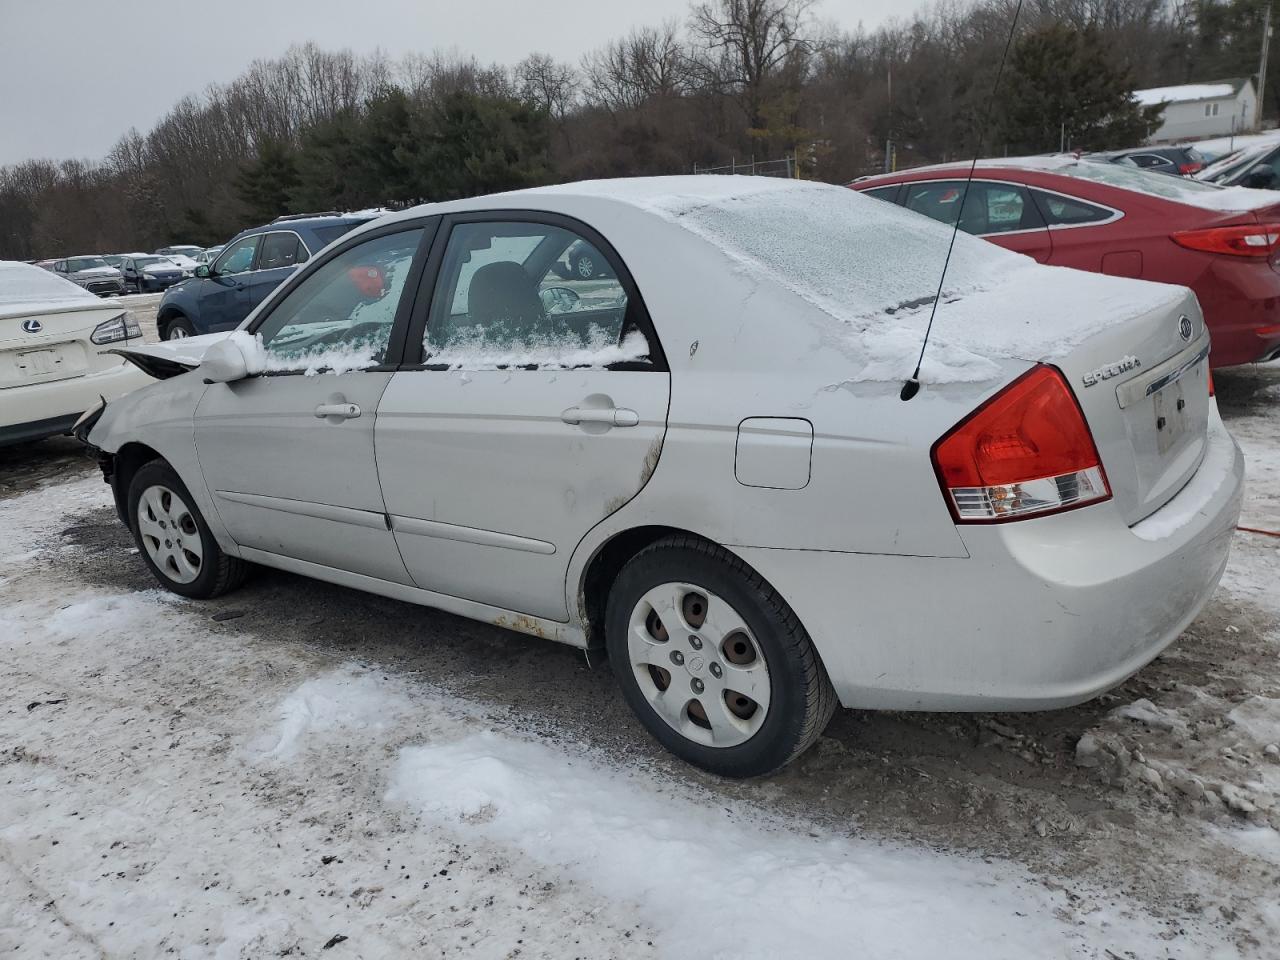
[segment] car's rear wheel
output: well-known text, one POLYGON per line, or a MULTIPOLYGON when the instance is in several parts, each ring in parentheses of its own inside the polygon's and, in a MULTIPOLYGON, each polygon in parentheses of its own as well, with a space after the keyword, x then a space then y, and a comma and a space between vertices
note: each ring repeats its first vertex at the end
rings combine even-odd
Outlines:
POLYGON ((159 582, 173 592, 196 599, 212 598, 240 586, 248 572, 248 564, 242 559, 225 554, 218 545, 189 492, 174 470, 162 460, 155 460, 141 466, 130 481, 128 502, 130 526, 141 555, 159 582))
POLYGON ((194 335, 194 329, 190 321, 183 316, 179 315, 168 321, 164 328, 164 340, 174 340, 189 337, 194 335))
POLYGON ((606 640, 610 659, 626 698, 647 730, 678 757, 713 773, 734 777, 759 776, 776 770, 807 749, 822 732, 834 711, 837 698, 805 628, 776 591, 744 562, 720 548, 691 536, 665 538, 642 551, 622 569, 609 595, 606 617, 606 640))

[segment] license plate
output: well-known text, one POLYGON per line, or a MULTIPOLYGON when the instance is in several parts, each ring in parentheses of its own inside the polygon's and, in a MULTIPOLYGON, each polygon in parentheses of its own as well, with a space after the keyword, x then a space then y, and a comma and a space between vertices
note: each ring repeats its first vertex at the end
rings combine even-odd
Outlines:
POLYGON ((1182 383, 1180 379, 1164 387, 1153 395, 1155 425, 1157 429, 1157 444, 1159 453, 1163 454, 1176 445, 1187 428, 1188 412, 1182 383))
POLYGON ((21 352, 17 357, 17 366, 23 376, 41 376, 58 372, 62 359, 58 351, 51 350, 21 352))

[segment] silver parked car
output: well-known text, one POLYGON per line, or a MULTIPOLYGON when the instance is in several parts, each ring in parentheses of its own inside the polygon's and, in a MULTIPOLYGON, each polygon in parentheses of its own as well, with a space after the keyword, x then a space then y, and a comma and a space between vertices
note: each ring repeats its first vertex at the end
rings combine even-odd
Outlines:
POLYGON ((836 187, 743 177, 692 177, 574 184, 416 208, 373 221, 325 249, 271 293, 236 331, 122 350, 161 381, 87 413, 77 431, 96 451, 144 560, 161 584, 188 597, 213 597, 237 586, 260 563, 471 617, 571 645, 606 648, 624 695, 653 736, 687 761, 730 777, 765 774, 795 757, 817 738, 835 708, 1002 710, 1052 708, 1083 701, 1121 682, 1171 643, 1207 601, 1223 570, 1242 495, 1243 461, 1210 396, 1207 331, 1187 289, 1054 268, 959 235, 913 400, 899 398, 920 349, 951 232, 937 223, 836 187), (567 260, 588 249, 605 269, 584 279, 567 260))
POLYGON ((100 296, 124 294, 125 289, 124 281, 120 270, 108 263, 102 256, 92 255, 84 255, 54 261, 50 269, 57 274, 100 296))

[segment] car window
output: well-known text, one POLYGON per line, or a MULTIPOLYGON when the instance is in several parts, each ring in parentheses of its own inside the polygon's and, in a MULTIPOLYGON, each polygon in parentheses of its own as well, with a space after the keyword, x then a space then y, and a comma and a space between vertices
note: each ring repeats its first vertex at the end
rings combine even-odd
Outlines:
POLYGON ((873 188, 861 191, 865 195, 874 197, 889 202, 895 202, 900 188, 900 184, 894 184, 888 186, 873 188))
POLYGON ((1043 191, 1033 190, 1032 192, 1047 224, 1051 226, 1064 226, 1094 223, 1111 219, 1115 215, 1111 210, 1091 204, 1081 200, 1043 191))
POLYGON ((258 262, 258 269, 265 270, 294 265, 304 259, 299 257, 301 245, 297 235, 291 232, 268 233, 263 237, 258 262))
POLYGON ((420 227, 364 241, 333 258, 307 277, 271 310, 257 330, 266 350, 266 370, 342 371, 367 368, 384 362, 397 309, 423 231, 420 227))
POLYGON ((924 214, 949 225, 954 225, 960 210, 961 198, 965 197, 963 213, 960 217, 960 229, 973 235, 987 235, 1019 230, 1039 228, 1045 226, 1025 189, 1017 185, 974 181, 968 185, 967 196, 965 181, 926 181, 908 185, 904 204, 907 208, 924 214))
POLYGON ((586 367, 645 360, 649 351, 647 340, 628 319, 628 297, 615 262, 585 238, 566 228, 539 223, 494 222, 460 224, 452 228, 437 282, 424 345, 425 362, 461 369, 491 369, 497 367, 586 367))
POLYGON ((1173 165, 1170 160, 1161 156, 1149 154, 1132 155, 1133 162, 1138 166, 1142 168, 1152 168, 1164 165, 1173 165))
POLYGON ((214 266, 214 272, 221 274, 233 274, 246 271, 251 268, 257 246, 260 240, 260 235, 253 235, 234 242, 227 247, 219 257, 214 266))

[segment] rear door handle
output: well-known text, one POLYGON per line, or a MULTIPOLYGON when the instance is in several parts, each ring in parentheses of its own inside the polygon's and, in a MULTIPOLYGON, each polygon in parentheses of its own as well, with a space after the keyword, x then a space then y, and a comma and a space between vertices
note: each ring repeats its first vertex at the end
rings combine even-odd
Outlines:
POLYGON ((564 423, 575 425, 585 423, 600 423, 620 427, 633 427, 638 425, 640 421, 639 415, 636 411, 626 408, 582 408, 574 406, 562 411, 561 418, 564 423))
POLYGON ((318 405, 314 412, 316 417, 321 419, 328 418, 353 419, 361 417, 361 408, 355 403, 344 402, 342 403, 326 403, 318 405))

